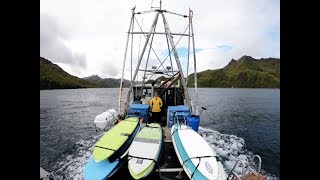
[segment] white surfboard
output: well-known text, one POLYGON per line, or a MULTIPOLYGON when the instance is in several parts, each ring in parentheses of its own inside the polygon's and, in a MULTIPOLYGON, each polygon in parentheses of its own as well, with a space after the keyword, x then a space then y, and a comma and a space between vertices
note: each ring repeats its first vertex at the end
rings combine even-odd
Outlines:
POLYGON ((147 176, 153 171, 156 164, 153 160, 158 161, 160 154, 160 150, 162 143, 162 130, 160 125, 155 123, 154 123, 147 125, 151 127, 144 127, 137 135, 133 141, 129 149, 129 154, 128 159, 129 157, 128 165, 130 173, 135 179, 139 179, 147 176))
POLYGON ((191 180, 191 176, 193 176, 192 179, 199 179, 203 178, 215 180, 220 179, 226 179, 224 170, 218 164, 216 158, 216 154, 210 147, 206 141, 196 132, 189 127, 185 125, 174 125, 171 130, 171 134, 174 133, 178 133, 172 135, 172 139, 175 150, 181 165, 183 164, 183 168, 186 173, 191 180), (201 160, 194 157, 202 157, 201 160), (175 132, 177 128, 179 129, 175 132))

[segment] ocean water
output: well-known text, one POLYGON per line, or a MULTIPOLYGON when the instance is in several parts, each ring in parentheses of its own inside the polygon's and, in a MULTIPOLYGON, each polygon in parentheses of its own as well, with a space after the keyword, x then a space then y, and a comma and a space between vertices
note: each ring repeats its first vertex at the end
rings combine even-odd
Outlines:
MULTIPOLYGON (((202 111, 199 133, 205 138, 210 145, 220 156, 227 171, 231 169, 237 160, 241 160, 247 162, 251 160, 253 155, 257 154, 262 158, 261 172, 267 175, 269 179, 280 179, 280 89, 255 89, 221 88, 198 88, 199 107, 204 107, 208 110, 202 111)), ((55 179, 82 179, 82 171, 93 150, 93 146, 98 139, 102 136, 103 132, 96 132, 93 121, 95 116, 111 108, 117 109, 119 88, 103 88, 97 89, 93 89, 44 90, 40 90, 40 166, 46 170, 52 173, 55 179)), ((194 89, 189 89, 190 96, 194 98, 194 89)), ((237 167, 236 172, 241 174, 241 169, 237 167)), ((124 90, 126 95, 127 89, 124 90)))

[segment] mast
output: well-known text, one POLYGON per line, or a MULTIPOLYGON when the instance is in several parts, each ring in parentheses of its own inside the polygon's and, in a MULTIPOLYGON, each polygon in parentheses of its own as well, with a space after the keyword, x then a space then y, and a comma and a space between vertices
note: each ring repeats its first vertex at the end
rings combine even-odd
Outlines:
MULTIPOLYGON (((157 12, 155 16, 155 18, 153 22, 149 32, 143 48, 139 59, 138 62, 134 75, 132 81, 135 81, 140 65, 145 51, 148 44, 149 44, 149 40, 152 33, 153 29, 155 26, 160 12, 157 12)), ((130 87, 129 91, 127 95, 126 103, 126 107, 125 111, 127 111, 129 105, 130 99, 130 95, 132 91, 133 86, 133 82, 130 87)))
POLYGON ((176 50, 174 41, 173 40, 169 26, 166 18, 163 12, 164 11, 161 11, 161 15, 162 15, 165 28, 165 31, 169 39, 169 41, 171 45, 172 49, 177 65, 177 66, 179 70, 180 76, 181 74, 181 79, 182 85, 184 89, 185 98, 189 106, 191 114, 192 114, 193 110, 191 103, 191 102, 186 85, 185 79, 181 65, 179 58, 179 57, 176 50))
POLYGON ((196 61, 196 56, 195 45, 194 36, 193 25, 192 20, 193 16, 193 12, 189 7, 189 16, 191 27, 192 39, 193 47, 194 63, 194 75, 195 91, 195 103, 196 113, 194 114, 199 115, 198 112, 198 101, 197 84, 197 78, 196 61))
MULTIPOLYGON (((127 54, 128 45, 129 41, 130 33, 129 33, 134 20, 135 8, 135 6, 132 10, 132 14, 129 27, 128 32, 126 46, 124 57, 122 70, 122 74, 120 84, 119 97, 119 101, 118 114, 121 114, 121 106, 122 98, 123 82, 124 74, 126 58, 127 54)), ((132 82, 131 85, 132 87, 132 82)))
MULTIPOLYGON (((198 115, 198 104, 197 97, 198 99, 197 88, 196 60, 195 49, 194 34, 192 20, 192 12, 189 7, 189 15, 184 15, 168 11, 169 10, 162 9, 162 0, 160 0, 160 4, 158 8, 150 11, 135 12, 135 8, 132 9, 132 15, 128 33, 126 48, 123 64, 123 68, 121 82, 120 86, 119 109, 119 114, 121 111, 121 102, 122 96, 123 78, 126 58, 129 39, 129 34, 132 34, 132 40, 133 42, 133 34, 143 34, 146 38, 142 51, 138 57, 138 61, 133 75, 131 69, 131 84, 126 98, 125 105, 125 109, 124 113, 126 114, 128 110, 133 90, 139 69, 140 66, 145 53, 147 53, 145 69, 143 78, 144 78, 146 74, 150 51, 152 50, 159 61, 161 63, 159 67, 165 62, 166 58, 161 62, 161 61, 152 47, 154 35, 156 34, 161 35, 165 35, 167 46, 168 47, 171 66, 171 72, 173 76, 173 69, 171 55, 173 54, 174 58, 175 58, 178 70, 177 72, 180 74, 180 79, 181 85, 184 91, 184 96, 185 102, 189 107, 190 113, 198 115), (187 76, 188 72, 190 51, 191 45, 190 47, 191 40, 193 47, 194 63, 195 85, 195 107, 194 107, 187 88, 187 79, 185 78, 181 63, 177 51, 176 46, 180 40, 184 36, 188 36, 188 53, 187 76), (189 22, 188 26, 183 33, 172 33, 169 26, 166 16, 164 13, 168 13, 186 18, 189 17, 189 22), (135 15, 150 13, 155 12, 156 14, 153 21, 151 26, 148 32, 144 32, 138 22, 137 23, 141 31, 142 32, 134 32, 133 24, 134 24, 135 15), (163 19, 164 29, 165 32, 156 32, 156 28, 159 16, 160 13, 163 19), (176 42, 174 42, 173 37, 177 35, 181 38, 176 42), (189 33, 185 34, 188 27, 189 29, 189 33), (150 47, 148 52, 147 50, 147 46, 150 47), (169 50, 171 46, 171 51, 169 50)), ((153 72, 151 77, 157 72, 153 72)), ((151 9, 156 7, 152 7, 152 3, 151 2, 151 9)), ((131 48, 131 55, 132 53, 132 47, 131 48)), ((143 87, 145 82, 144 81, 142 87, 143 87)), ((132 46, 132 41, 130 45, 132 46)), ((132 61, 131 64, 132 67, 132 61)))
MULTIPOLYGON (((150 54, 152 47, 152 45, 155 33, 154 35, 154 33, 156 29, 156 26, 158 18, 157 17, 155 24, 152 35, 151 42, 149 45, 150 47, 148 53, 148 55, 146 61, 145 70, 147 69, 148 62, 149 60, 150 54)), ((146 75, 146 72, 147 71, 144 71, 141 90, 141 95, 143 91, 143 87, 145 86, 145 81, 144 79, 146 75)))

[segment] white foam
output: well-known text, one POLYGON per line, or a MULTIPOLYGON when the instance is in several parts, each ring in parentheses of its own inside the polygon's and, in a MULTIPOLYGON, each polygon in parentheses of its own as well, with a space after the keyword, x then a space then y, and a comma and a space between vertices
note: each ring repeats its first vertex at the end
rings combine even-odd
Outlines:
MULTIPOLYGON (((221 134, 220 132, 205 128, 201 127, 199 127, 199 134, 203 136, 205 140, 209 143, 210 146, 221 158, 227 173, 229 174, 229 173, 234 166, 237 161, 240 160, 245 163, 247 164, 253 158, 254 154, 254 153, 246 149, 245 148, 245 143, 244 139, 241 138, 234 135, 225 134, 221 134)), ((269 180, 278 180, 278 177, 269 173, 268 173, 261 169, 262 174, 267 176, 269 180)), ((237 175, 241 175, 243 169, 242 167, 242 163, 238 163, 234 170, 234 171, 237 175)), ((257 170, 257 165, 255 161, 252 168, 257 170)))
POLYGON ((94 145, 99 138, 104 134, 102 133, 98 134, 100 135, 93 136, 95 137, 91 139, 93 140, 84 141, 86 140, 81 140, 76 143, 76 148, 75 153, 72 154, 65 157, 59 162, 57 166, 58 170, 57 170, 52 174, 54 179, 57 180, 69 179, 72 180, 78 180, 83 179, 82 172, 92 153, 94 146, 94 145))
MULTIPOLYGON (((199 127, 199 134, 203 136, 205 140, 209 143, 210 147, 220 156, 223 164, 227 173, 228 174, 233 167, 237 160, 241 160, 246 163, 253 158, 254 153, 246 149, 245 148, 245 141, 241 138, 234 135, 222 134, 217 131, 210 129, 199 127)), ((83 169, 90 157, 92 153, 94 145, 97 141, 105 133, 100 133, 92 138, 91 140, 81 140, 76 143, 75 153, 72 154, 65 157, 60 161, 55 169, 59 169, 53 172, 53 177, 55 180, 70 179, 70 180, 74 179, 83 179, 82 175, 83 169)), ((262 174, 267 176, 269 180, 278 180, 279 178, 262 170, 261 171, 262 174)), ((238 164, 234 171, 235 171, 237 175, 241 175, 242 171, 241 164, 238 164)), ((257 167, 256 163, 253 167, 257 167)))

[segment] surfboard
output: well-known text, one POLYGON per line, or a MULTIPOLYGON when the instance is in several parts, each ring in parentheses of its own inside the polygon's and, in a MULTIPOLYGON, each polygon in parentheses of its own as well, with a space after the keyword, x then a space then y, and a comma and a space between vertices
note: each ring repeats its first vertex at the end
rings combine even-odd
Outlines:
POLYGON ((160 125, 156 123, 152 123, 146 125, 136 136, 131 145, 129 149, 128 158, 128 168, 131 175, 134 179, 140 179, 145 177, 151 174, 155 170, 156 164, 155 162, 158 162, 160 157, 162 145, 162 129, 160 125))
POLYGON ((104 160, 107 159, 111 162, 113 161, 122 155, 128 148, 129 147, 131 142, 126 144, 126 146, 122 146, 126 143, 127 140, 133 140, 132 135, 138 131, 135 131, 139 125, 139 119, 135 117, 131 117, 124 120, 120 122, 114 126, 102 136, 100 140, 96 143, 94 148, 93 151, 93 157, 96 162, 99 162, 104 160))
POLYGON ((178 158, 180 163, 188 177, 195 180, 200 179, 206 179, 219 180, 226 179, 226 175, 222 166, 221 162, 217 162, 217 155, 214 150, 212 150, 206 141, 196 132, 189 127, 185 125, 180 125, 176 124, 171 128, 172 139, 173 145, 178 158))
POLYGON ((120 168, 123 163, 124 160, 121 161, 121 162, 118 160, 111 162, 110 163, 108 159, 102 160, 104 161, 96 162, 93 157, 92 155, 84 168, 83 172, 83 176, 85 180, 103 180, 110 177, 120 168))

